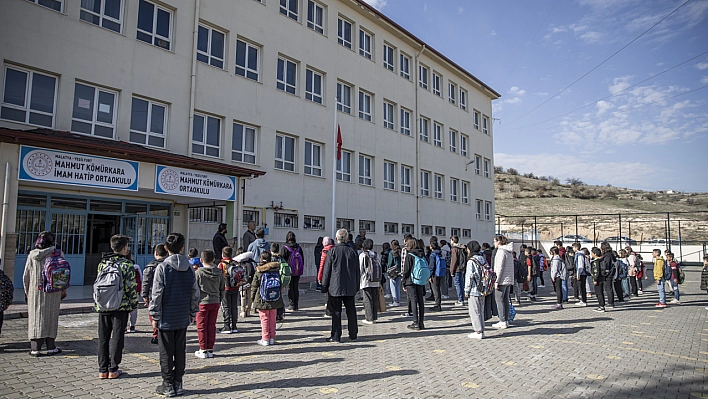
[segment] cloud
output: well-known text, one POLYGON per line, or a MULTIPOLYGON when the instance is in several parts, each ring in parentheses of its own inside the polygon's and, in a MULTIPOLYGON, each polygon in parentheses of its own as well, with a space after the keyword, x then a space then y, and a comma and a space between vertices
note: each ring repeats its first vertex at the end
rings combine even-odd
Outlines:
POLYGON ((702 62, 697 64, 696 63, 695 67, 700 70, 704 70, 708 69, 708 62, 702 62))
POLYGON ((424 3, 423 11, 426 12, 428 11, 427 3, 424 3))
POLYGON ((523 96, 526 92, 527 91, 523 90, 516 86, 512 86, 514 87, 511 87, 508 93, 517 96, 523 96))
POLYGON ((602 33, 594 31, 590 31, 592 32, 588 32, 581 35, 580 38, 582 40, 586 43, 591 44, 597 43, 603 41, 604 36, 602 33))
POLYGON ((492 30, 489 35, 491 36, 495 36, 498 34, 494 31, 496 30, 492 30))
POLYGON ((465 10, 463 7, 459 7, 458 12, 458 14, 462 14, 465 10))
POLYGON ((548 96, 549 93, 547 92, 537 92, 535 93, 534 94, 534 95, 539 96, 548 96))
POLYGON ((567 28, 563 27, 554 27, 553 29, 552 27, 551 33, 556 34, 554 33, 558 33, 567 32, 567 28))
POLYGON ((367 3, 373 7, 380 11, 387 5, 387 0, 363 0, 367 3))
POLYGON ((706 84, 708 84, 708 76, 703 76, 701 80, 701 83, 706 84))
POLYGON ((632 76, 624 76, 613 79, 613 84, 608 87, 610 94, 616 94, 626 89, 632 85, 628 82, 634 77, 632 76))
POLYGON ((510 98, 503 100, 504 103, 509 104, 514 104, 519 103, 523 100, 519 97, 512 97, 514 98, 510 98))
POLYGON ((602 115, 607 111, 613 108, 615 106, 609 102, 605 101, 598 101, 596 104, 597 112, 597 116, 602 115))

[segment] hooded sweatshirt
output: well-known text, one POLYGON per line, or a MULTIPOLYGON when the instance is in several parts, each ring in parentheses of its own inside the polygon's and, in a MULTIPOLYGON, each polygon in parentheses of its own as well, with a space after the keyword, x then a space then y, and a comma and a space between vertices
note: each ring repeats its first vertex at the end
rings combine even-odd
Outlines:
POLYGON ((560 278, 562 280, 567 280, 567 269, 565 264, 559 255, 554 255, 550 261, 550 271, 552 279, 560 278))
POLYGON ((497 285, 514 285, 514 266, 512 250, 513 252, 513 243, 510 242, 505 245, 499 247, 494 260, 494 270, 497 276, 497 285))
POLYGON ((222 271, 212 265, 206 265, 195 272, 195 276, 200 292, 199 304, 202 305, 220 303, 224 296, 225 288, 225 280, 222 271))
POLYGON ((282 294, 277 301, 268 302, 263 299, 260 293, 261 281, 264 273, 269 272, 274 272, 280 275, 280 262, 269 262, 256 267, 252 285, 251 299, 255 309, 258 310, 266 310, 279 309, 284 307, 284 303, 282 294))
POLYGON ((482 272, 483 272, 482 268, 486 263, 486 259, 483 253, 478 253, 472 256, 473 260, 471 259, 467 261, 467 266, 465 275, 464 294, 473 297, 478 297, 483 295, 478 288, 478 284, 481 280, 482 272))
POLYGON ((360 278, 360 288, 376 288, 380 286, 380 282, 374 282, 370 281, 367 275, 366 258, 368 255, 370 262, 379 262, 380 265, 380 259, 378 259, 378 255, 373 251, 363 251, 359 256, 359 265, 361 277, 360 278))
POLYGON ((324 246, 321 252, 320 264, 319 262, 317 281, 321 283, 323 275, 324 267, 328 254, 329 250, 334 247, 334 244, 329 244, 325 246, 324 246))
POLYGON ((184 329, 190 325, 190 316, 195 317, 199 307, 200 291, 195 277, 195 273, 191 266, 187 257, 182 254, 173 254, 166 258, 155 270, 149 313, 158 324, 158 329, 168 331, 184 329))
POLYGON ((259 262, 261 254, 264 252, 269 252, 271 245, 263 238, 258 238, 248 246, 247 251, 253 253, 253 259, 257 262, 259 262))

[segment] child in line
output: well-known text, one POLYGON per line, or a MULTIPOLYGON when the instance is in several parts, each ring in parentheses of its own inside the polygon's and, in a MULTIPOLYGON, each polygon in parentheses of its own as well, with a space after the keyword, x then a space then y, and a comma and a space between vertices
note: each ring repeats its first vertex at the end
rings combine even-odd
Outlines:
MULTIPOLYGON (((135 274, 137 283, 136 290, 138 294, 138 298, 142 298, 142 281, 143 277, 141 268, 138 264, 134 263, 135 274)), ((126 333, 135 333, 138 314, 138 310, 137 308, 130 313, 128 326, 126 328, 126 333)), ((133 261, 132 251, 128 250, 126 257, 131 261, 133 261)))
POLYGON ((195 352, 195 356, 202 359, 214 357, 213 352, 216 334, 216 326, 219 309, 225 290, 225 279, 222 272, 218 268, 214 267, 215 255, 213 250, 202 250, 200 262, 203 266, 195 272, 196 280, 200 290, 199 310, 196 316, 198 338, 200 349, 195 352))
POLYGON ((652 254, 654 261, 654 278, 656 282, 659 295, 659 301, 654 307, 661 308, 666 307, 666 303, 665 276, 665 263, 664 259, 661 255, 661 249, 654 249, 652 254))
POLYGON ((703 268, 701 274, 701 282, 700 289, 705 290, 708 294, 708 255, 705 255, 703 259, 703 268))
POLYGON ((284 307, 280 275, 280 263, 272 261, 271 253, 266 251, 261 254, 260 260, 260 264, 256 269, 252 282, 252 295, 251 299, 255 308, 259 313, 261 323, 262 337, 256 344, 263 346, 275 345, 276 325, 277 311, 284 307))
POLYGON ((195 271, 202 267, 202 263, 201 263, 198 250, 195 248, 190 248, 188 252, 189 262, 192 266, 195 271))

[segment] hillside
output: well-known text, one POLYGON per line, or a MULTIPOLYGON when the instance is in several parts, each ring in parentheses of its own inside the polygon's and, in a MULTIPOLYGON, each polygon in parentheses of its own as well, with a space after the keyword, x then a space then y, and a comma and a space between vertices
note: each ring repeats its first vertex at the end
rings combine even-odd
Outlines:
POLYGON ((523 224, 525 232, 529 232, 535 215, 541 239, 556 238, 562 234, 575 234, 575 217, 559 217, 550 215, 585 215, 578 218, 578 233, 592 239, 601 240, 607 236, 620 236, 620 214, 622 214, 621 235, 628 236, 635 240, 645 240, 667 237, 667 219, 672 240, 679 239, 679 227, 682 241, 708 241, 708 193, 659 193, 608 186, 597 186, 585 185, 578 179, 573 179, 565 184, 552 177, 536 177, 531 174, 521 175, 513 169, 505 170, 498 166, 495 170, 495 186, 496 214, 505 216, 498 219, 503 232, 521 232, 523 224), (673 213, 667 218, 667 211, 673 213))

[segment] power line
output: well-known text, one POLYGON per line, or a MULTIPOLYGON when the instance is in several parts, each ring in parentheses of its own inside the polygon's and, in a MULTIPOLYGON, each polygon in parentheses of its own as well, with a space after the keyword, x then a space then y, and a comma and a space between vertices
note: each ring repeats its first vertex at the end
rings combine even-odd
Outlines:
POLYGON ((524 117, 539 108, 571 87, 618 54, 622 51, 647 33, 666 19, 690 2, 692 0, 686 0, 685 2, 671 12, 635 38, 611 55, 567 86, 562 89, 557 93, 521 116, 513 120, 506 125, 511 124, 524 117))

